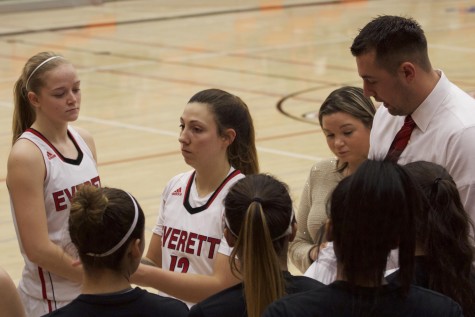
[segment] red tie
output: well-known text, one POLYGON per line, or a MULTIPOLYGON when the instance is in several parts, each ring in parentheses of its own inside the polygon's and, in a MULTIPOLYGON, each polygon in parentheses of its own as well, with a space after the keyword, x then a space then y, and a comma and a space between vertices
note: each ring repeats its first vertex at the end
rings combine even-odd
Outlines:
POLYGON ((397 162, 401 154, 407 145, 413 130, 416 125, 414 121, 409 114, 405 119, 402 128, 398 132, 395 137, 389 149, 385 159, 390 161, 397 162))

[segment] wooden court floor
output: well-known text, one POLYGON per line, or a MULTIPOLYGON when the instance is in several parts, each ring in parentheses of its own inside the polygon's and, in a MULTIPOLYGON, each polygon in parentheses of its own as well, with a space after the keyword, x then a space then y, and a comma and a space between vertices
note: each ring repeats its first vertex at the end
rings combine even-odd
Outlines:
POLYGON ((443 69, 449 78, 467 92, 475 92, 475 0, 436 0, 428 1, 406 0, 354 1, 293 0, 131 0, 110 2, 101 5, 52 10, 8 13, 0 13, 0 251, 0 265, 7 270, 15 281, 19 280, 23 263, 12 222, 8 195, 5 183, 7 158, 11 145, 12 88, 26 60, 36 52, 50 50, 60 53, 76 64, 82 83, 82 106, 80 118, 75 124, 89 130, 95 137, 103 185, 123 188, 136 196, 145 210, 147 242, 157 217, 161 191, 172 176, 190 168, 183 163, 178 144, 179 117, 186 102, 195 92, 212 87, 220 88, 240 96, 249 106, 255 123, 258 151, 262 172, 273 174, 289 185, 296 207, 309 170, 315 161, 331 156, 320 129, 312 116, 330 91, 342 85, 362 86, 349 47, 358 30, 373 17, 382 14, 410 15, 422 24, 428 38, 431 59, 434 67, 443 69))

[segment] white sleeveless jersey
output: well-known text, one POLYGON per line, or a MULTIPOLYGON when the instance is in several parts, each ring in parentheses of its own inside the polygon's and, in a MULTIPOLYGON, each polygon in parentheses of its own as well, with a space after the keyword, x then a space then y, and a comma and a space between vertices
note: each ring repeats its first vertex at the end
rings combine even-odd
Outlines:
MULTIPOLYGON (((19 138, 31 140, 38 147, 43 156, 46 169, 46 176, 44 182, 44 196, 49 240, 58 245, 74 258, 78 258, 76 249, 70 239, 68 228, 68 221, 70 210, 70 201, 76 190, 78 185, 89 184, 100 187, 100 180, 94 158, 91 151, 83 139, 73 128, 69 126, 68 134, 78 150, 78 158, 74 160, 66 158, 42 135, 34 129, 27 129, 19 138)), ((47 300, 54 307, 54 301, 69 301, 80 295, 80 284, 73 282, 49 272, 30 261, 26 255, 20 241, 20 247, 25 263, 19 287, 23 292, 34 298, 47 300)), ((18 237, 18 232, 13 205, 11 204, 12 212, 18 237)))
POLYGON ((237 181, 245 176, 232 167, 227 177, 215 192, 205 197, 199 198, 196 188, 193 171, 180 174, 170 180, 163 192, 160 212, 157 224, 152 232, 161 236, 162 244, 162 268, 177 272, 209 275, 213 274, 213 265, 217 252, 230 256, 231 250, 223 236, 224 226, 223 218, 224 214, 224 206, 223 201, 231 186, 237 181))

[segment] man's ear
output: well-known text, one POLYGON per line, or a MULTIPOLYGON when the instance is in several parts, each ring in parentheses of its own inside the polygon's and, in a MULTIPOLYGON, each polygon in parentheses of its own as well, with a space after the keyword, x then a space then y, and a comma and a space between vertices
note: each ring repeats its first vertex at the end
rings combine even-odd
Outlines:
POLYGON ((289 238, 289 242, 291 242, 295 239, 297 231, 297 222, 294 221, 292 224, 292 232, 289 238))
POLYGON ((236 137, 236 131, 234 129, 230 128, 229 128, 225 130, 223 134, 223 137, 226 141, 228 146, 232 144, 234 141, 236 137))
POLYGON ((333 240, 333 227, 332 223, 330 219, 328 219, 325 225, 326 239, 328 242, 332 242, 333 240))
POLYGON ((412 82, 415 77, 416 73, 416 68, 413 63, 409 62, 403 62, 399 67, 399 72, 404 78, 406 82, 412 82))
POLYGON ((224 236, 227 242, 230 247, 234 247, 235 246, 236 238, 226 226, 224 229, 224 236))

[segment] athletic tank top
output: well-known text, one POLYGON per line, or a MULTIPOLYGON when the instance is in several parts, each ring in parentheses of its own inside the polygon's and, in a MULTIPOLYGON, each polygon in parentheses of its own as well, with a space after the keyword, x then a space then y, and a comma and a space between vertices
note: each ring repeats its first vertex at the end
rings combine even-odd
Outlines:
MULTIPOLYGON (((76 249, 70 239, 68 228, 68 221, 70 210, 70 201, 78 186, 84 184, 91 184, 95 186, 100 186, 100 180, 93 154, 78 132, 69 125, 68 135, 78 151, 78 157, 74 159, 65 158, 42 134, 33 129, 28 129, 21 135, 19 139, 27 139, 34 143, 42 153, 46 169, 46 174, 44 182, 44 198, 49 239, 54 243, 60 246, 65 252, 73 257, 78 258, 76 249)), ((20 239, 18 239, 25 264, 19 286, 22 291, 34 298, 56 301, 69 301, 80 295, 80 284, 71 281, 52 273, 30 261, 23 250, 20 239)), ((11 207, 18 238, 18 230, 12 202, 11 207)))

